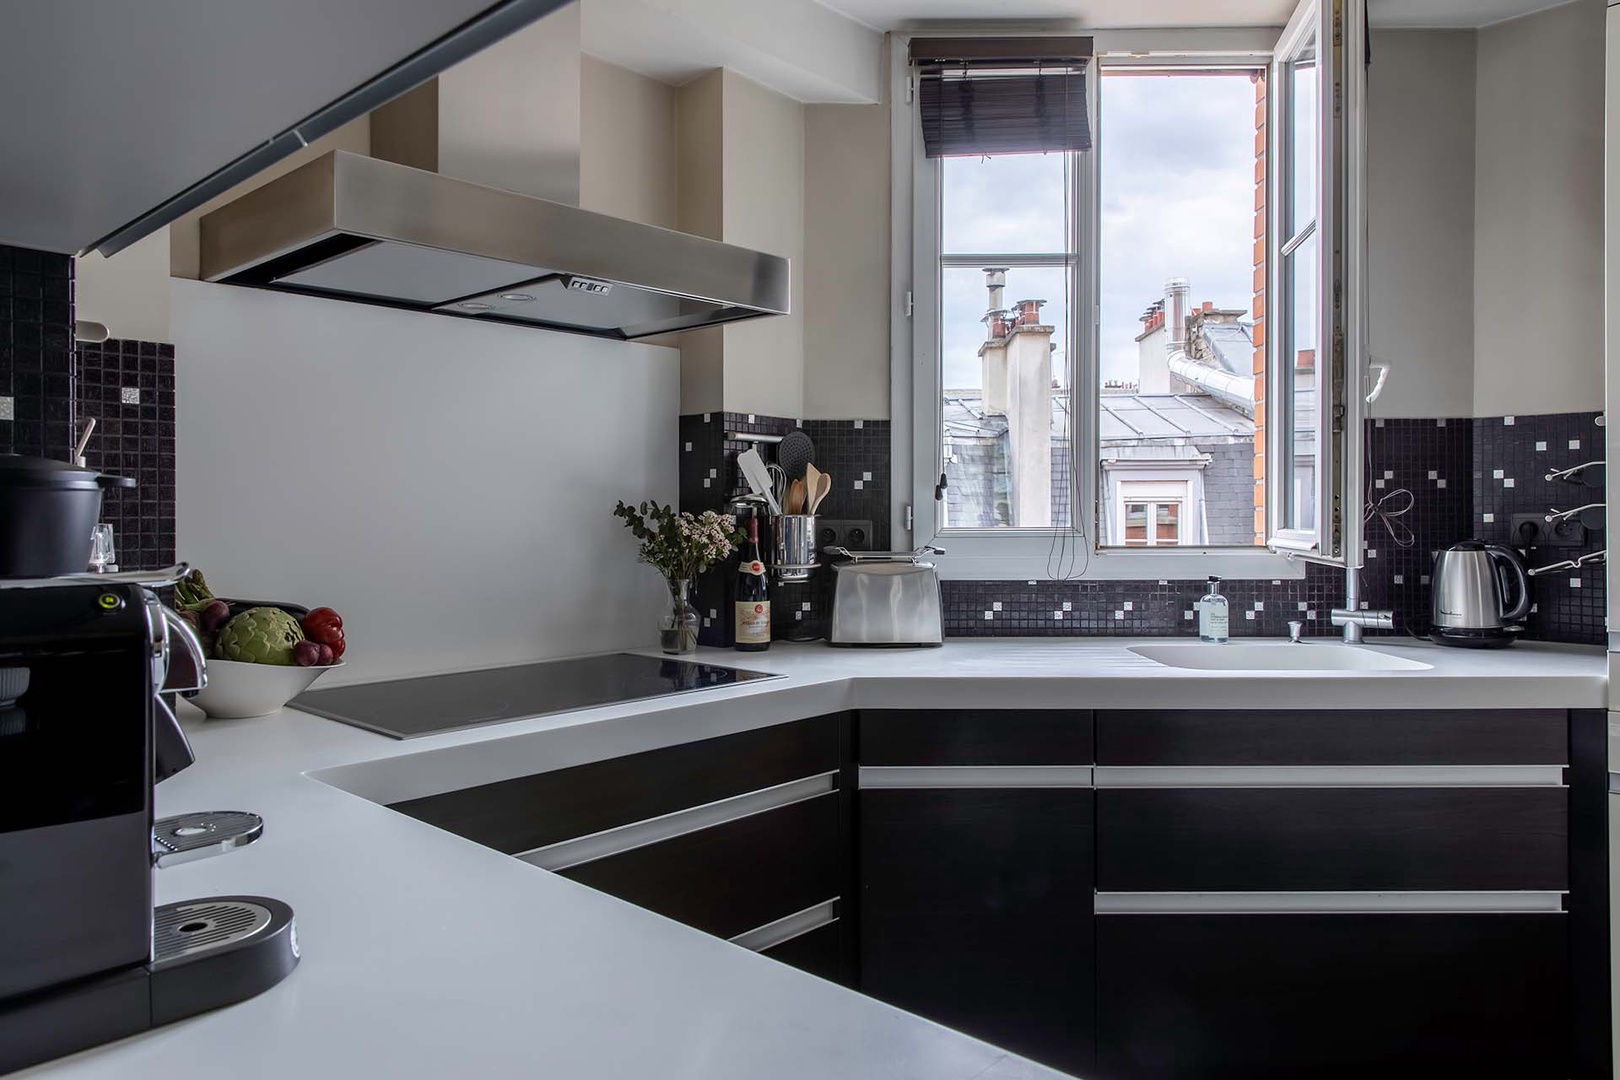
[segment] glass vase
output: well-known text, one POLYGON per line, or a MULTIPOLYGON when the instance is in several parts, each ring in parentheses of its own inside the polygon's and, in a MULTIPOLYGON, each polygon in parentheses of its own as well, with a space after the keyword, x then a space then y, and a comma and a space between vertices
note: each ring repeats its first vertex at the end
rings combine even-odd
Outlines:
POLYGON ((688 655, 696 652, 701 619, 689 599, 689 583, 685 580, 670 583, 671 610, 660 617, 659 624, 661 649, 666 655, 688 655))

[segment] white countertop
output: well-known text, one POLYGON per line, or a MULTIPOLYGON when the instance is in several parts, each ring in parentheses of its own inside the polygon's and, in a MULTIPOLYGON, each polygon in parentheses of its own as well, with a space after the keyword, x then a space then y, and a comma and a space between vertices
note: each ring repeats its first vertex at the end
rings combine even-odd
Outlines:
POLYGON ((1502 653, 1449 650, 1410 641, 1375 647, 1432 664, 1432 670, 1388 673, 1223 673, 1165 668, 1127 651, 1128 639, 1001 639, 902 652, 782 645, 760 655, 703 650, 698 658, 786 675, 783 679, 481 728, 401 742, 290 710, 253 720, 205 721, 188 706, 185 719, 199 762, 158 789, 158 813, 247 808, 265 816, 265 837, 244 851, 157 872, 160 903, 214 894, 263 894, 288 901, 296 912, 303 961, 286 981, 256 999, 18 1074, 100 1080, 342 1076, 644 1078, 1008 1080, 1059 1076, 1032 1063, 388 810, 373 800, 393 801, 854 707, 1071 707, 1604 707, 1607 660, 1601 650, 1522 643, 1502 653))

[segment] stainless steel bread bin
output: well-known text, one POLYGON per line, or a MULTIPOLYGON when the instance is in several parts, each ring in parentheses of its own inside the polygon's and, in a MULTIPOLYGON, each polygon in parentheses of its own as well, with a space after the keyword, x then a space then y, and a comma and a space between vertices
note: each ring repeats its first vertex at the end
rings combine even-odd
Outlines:
POLYGON ((835 582, 829 644, 844 647, 884 647, 937 646, 943 644, 942 600, 937 568, 926 557, 944 553, 942 548, 925 547, 912 552, 853 552, 831 546, 824 551, 845 561, 834 563, 835 582))

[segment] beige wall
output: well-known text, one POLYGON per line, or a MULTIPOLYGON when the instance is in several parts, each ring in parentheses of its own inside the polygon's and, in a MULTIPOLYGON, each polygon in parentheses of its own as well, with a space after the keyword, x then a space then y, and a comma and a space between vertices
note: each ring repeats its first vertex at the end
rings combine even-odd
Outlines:
POLYGON ((172 276, 195 279, 198 275, 199 255, 198 221, 205 214, 334 149, 366 154, 370 153, 370 132, 369 117, 364 116, 319 139, 248 180, 212 199, 197 209, 176 220, 169 228, 170 244, 170 269, 172 276))
POLYGON ((1367 171, 1370 352, 1394 367, 1385 393, 1371 410, 1382 417, 1448 417, 1472 415, 1474 384, 1474 294, 1476 35, 1473 31, 1375 32, 1372 43, 1375 60, 1368 78, 1367 171))
POLYGON ((1474 415, 1584 411, 1598 408, 1604 393, 1603 358, 1604 297, 1602 248, 1605 57, 1605 0, 1578 0, 1568 5, 1487 29, 1479 34, 1475 222, 1475 363, 1474 415))
MULTIPOLYGON (((677 229, 716 240, 723 239, 723 172, 724 148, 722 107, 724 83, 723 73, 717 69, 682 86, 677 92, 677 229)), ((678 337, 681 355, 680 406, 682 414, 717 412, 724 409, 724 327, 687 332, 678 337)))
POLYGON ((888 419, 890 410, 889 350, 890 346, 890 130, 888 105, 813 105, 805 108, 804 253, 802 264, 805 368, 804 417, 818 419, 888 419))
POLYGON ((334 148, 369 153, 369 119, 363 116, 293 154, 250 179, 211 200, 162 229, 107 259, 93 253, 76 261, 76 314, 79 319, 104 323, 113 337, 157 341, 170 341, 170 276, 196 278, 198 271, 198 219, 206 213, 334 148))
POLYGON ((793 266, 789 315, 725 326, 724 409, 796 418, 803 416, 805 364, 804 319, 804 106, 729 70, 724 72, 722 189, 724 241, 788 258, 793 266))
POLYGON ((678 221, 676 118, 676 88, 585 54, 580 64, 580 204, 583 208, 673 229, 678 221))
POLYGON ((104 324, 113 338, 169 342, 169 323, 170 229, 166 226, 108 259, 94 253, 78 258, 75 263, 75 318, 104 324))
POLYGON ((447 176, 577 205, 580 193, 581 104, 580 5, 572 4, 505 38, 439 76, 439 170, 447 176))

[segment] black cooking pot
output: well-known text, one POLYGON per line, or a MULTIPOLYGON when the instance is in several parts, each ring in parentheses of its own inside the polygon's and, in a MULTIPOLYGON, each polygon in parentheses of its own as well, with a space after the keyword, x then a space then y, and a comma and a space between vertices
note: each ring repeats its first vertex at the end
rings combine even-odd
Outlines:
POLYGON ((135 481, 48 459, 0 453, 0 578, 40 578, 87 572, 95 527, 100 517, 103 490, 110 487, 135 487, 135 481))

